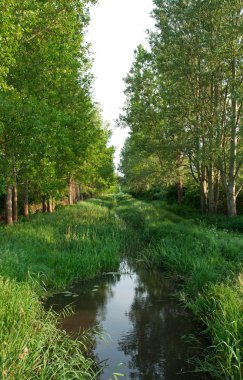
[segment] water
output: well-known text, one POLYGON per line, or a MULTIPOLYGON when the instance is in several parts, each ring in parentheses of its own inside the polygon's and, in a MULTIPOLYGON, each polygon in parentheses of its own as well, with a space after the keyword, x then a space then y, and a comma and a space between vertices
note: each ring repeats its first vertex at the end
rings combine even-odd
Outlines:
POLYGON ((82 282, 75 285, 70 289, 70 293, 62 293, 50 298, 49 303, 53 305, 55 310, 60 310, 67 305, 73 302, 75 310, 74 314, 66 318, 63 323, 63 328, 73 334, 96 325, 105 337, 105 341, 100 339, 98 335, 94 335, 94 342, 93 353, 98 363, 102 363, 105 367, 100 377, 101 380, 107 380, 112 378, 112 372, 120 372, 124 374, 124 379, 159 380, 180 380, 203 379, 203 376, 192 372, 193 368, 187 363, 188 359, 202 350, 199 343, 188 343, 183 336, 188 336, 198 331, 198 327, 191 315, 186 312, 173 295, 175 291, 172 283, 161 273, 157 271, 150 272, 143 269, 129 267, 127 263, 123 262, 119 271, 124 274, 107 274, 94 281, 82 282))

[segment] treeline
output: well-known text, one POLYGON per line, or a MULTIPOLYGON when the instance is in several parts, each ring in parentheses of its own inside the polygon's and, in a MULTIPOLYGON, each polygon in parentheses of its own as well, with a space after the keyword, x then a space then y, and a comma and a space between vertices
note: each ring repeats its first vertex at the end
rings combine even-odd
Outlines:
POLYGON ((69 193, 69 204, 73 203, 75 199, 81 199, 84 188, 91 193, 104 188, 113 182, 113 148, 108 148, 107 144, 110 134, 108 127, 103 125, 99 109, 92 99, 92 89, 91 60, 88 45, 85 41, 85 33, 89 20, 89 6, 96 1, 86 0, 1 0, 0 7, 0 168, 0 197, 6 197, 6 220, 9 225, 18 219, 18 192, 21 197, 23 215, 28 218, 29 210, 29 199, 43 200, 43 211, 51 211, 55 198, 60 198, 69 193))
POLYGON ((236 201, 243 187, 242 101, 242 5, 240 0, 154 0, 153 15, 156 27, 154 31, 149 32, 149 49, 139 46, 136 51, 133 65, 126 79, 126 104, 120 123, 130 126, 131 132, 122 153, 121 169, 126 186, 134 191, 145 191, 156 185, 177 184, 179 201, 183 200, 183 188, 194 181, 200 194, 202 212, 217 212, 219 201, 224 199, 229 217, 237 214, 236 201))

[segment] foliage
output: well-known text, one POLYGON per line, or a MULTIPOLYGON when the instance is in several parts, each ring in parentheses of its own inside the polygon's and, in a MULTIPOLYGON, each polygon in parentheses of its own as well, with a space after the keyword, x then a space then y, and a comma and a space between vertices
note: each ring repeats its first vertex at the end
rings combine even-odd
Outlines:
POLYGON ((0 92, 0 166, 4 188, 18 185, 22 194, 28 192, 30 197, 60 198, 65 194, 70 183, 77 188, 82 184, 96 191, 102 190, 114 183, 113 148, 106 147, 111 133, 102 120, 100 110, 92 98, 92 88, 91 61, 88 45, 85 40, 85 31, 89 21, 88 7, 95 2, 87 0, 55 1, 26 0, 18 3, 11 0, 4 0, 1 6, 7 12, 0 12, 3 19, 0 31, 1 45, 0 56, 2 60, 0 70, 4 72, 0 92))

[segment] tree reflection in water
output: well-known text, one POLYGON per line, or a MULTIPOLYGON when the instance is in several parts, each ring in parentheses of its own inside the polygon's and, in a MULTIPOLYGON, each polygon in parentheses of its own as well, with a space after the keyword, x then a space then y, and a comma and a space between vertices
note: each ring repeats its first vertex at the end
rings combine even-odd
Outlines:
POLYGON ((107 311, 106 309, 107 299, 111 299, 114 296, 112 288, 114 284, 116 284, 119 279, 116 275, 99 278, 95 280, 78 282, 79 283, 74 284, 70 290, 70 295, 64 292, 62 293, 56 294, 48 300, 47 306, 52 306, 54 310, 58 312, 71 305, 74 312, 64 318, 62 325, 63 329, 74 336, 78 336, 79 333, 95 326, 101 327, 99 322, 105 319, 107 311))
POLYGON ((75 313, 64 320, 63 326, 65 330, 76 335, 78 331, 98 325, 101 332, 111 337, 106 343, 94 334, 93 354, 96 358, 98 363, 107 363, 99 379, 105 380, 110 379, 112 372, 116 370, 125 374, 125 379, 157 380, 163 379, 170 380, 184 380, 203 379, 202 376, 189 373, 191 369, 186 360, 199 351, 182 340, 181 336, 193 333, 196 327, 191 316, 182 307, 175 298, 170 295, 174 292, 172 284, 159 272, 149 272, 141 268, 129 268, 126 262, 122 264, 120 269, 125 274, 121 275, 115 274, 106 275, 97 280, 78 283, 70 290, 79 296, 73 299, 62 294, 56 296, 48 302, 57 305, 54 309, 59 310, 73 301, 75 313), (123 367, 117 369, 117 364, 123 362, 123 367))
POLYGON ((143 380, 164 379, 199 379, 203 377, 182 372, 192 370, 185 360, 195 354, 195 350, 189 348, 187 344, 181 340, 181 336, 193 332, 195 326, 192 322, 191 317, 175 300, 171 295, 173 290, 170 281, 162 277, 162 274, 158 272, 148 272, 141 269, 136 271, 137 275, 135 281, 135 296, 129 312, 128 317, 133 326, 132 331, 122 337, 118 343, 119 347, 129 358, 128 363, 130 379, 145 379, 143 380))

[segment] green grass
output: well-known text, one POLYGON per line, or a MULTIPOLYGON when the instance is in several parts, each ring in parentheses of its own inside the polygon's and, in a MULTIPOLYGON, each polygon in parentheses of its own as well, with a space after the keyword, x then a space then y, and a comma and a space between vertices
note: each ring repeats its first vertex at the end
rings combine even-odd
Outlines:
POLYGON ((202 294, 199 294, 196 300, 191 306, 197 316, 201 318, 207 327, 212 339, 213 344, 211 353, 209 353, 207 359, 204 363, 200 363, 202 368, 208 370, 215 378, 222 379, 229 379, 233 380, 242 379, 243 362, 242 354, 243 324, 242 289, 242 284, 239 280, 234 283, 219 283, 209 285, 202 294))
MULTIPOLYGON (((145 263, 151 269, 155 267, 168 272, 178 283, 182 300, 204 324, 206 333, 211 339, 212 345, 209 349, 204 361, 199 362, 202 370, 210 373, 214 378, 236 380, 242 379, 243 335, 242 267, 243 239, 239 232, 239 228, 232 227, 233 222, 213 222, 213 217, 203 221, 191 213, 184 215, 175 213, 172 206, 167 207, 160 202, 142 202, 120 194, 118 197, 107 197, 82 203, 76 206, 63 208, 52 214, 39 214, 33 217, 30 222, 22 222, 12 227, 0 227, 0 330, 1 360, 0 379, 83 379, 96 378, 94 362, 85 355, 85 344, 81 341, 72 340, 63 332, 58 329, 59 318, 52 312, 45 312, 41 302, 41 297, 45 296, 45 289, 61 289, 77 279, 87 279, 108 271, 117 270, 121 255, 129 255, 136 259, 145 263)), ((236 225, 242 218, 238 216, 236 225)))
POLYGON ((239 215, 233 218, 230 218, 223 214, 202 214, 197 210, 188 206, 180 204, 171 204, 173 205, 164 204, 164 208, 183 217, 183 218, 193 220, 197 224, 207 227, 213 226, 218 229, 220 229, 243 233, 243 214, 239 215))
POLYGON ((71 207, 62 208, 53 214, 39 214, 33 217, 30 222, 20 223, 12 227, 0 227, 0 336, 0 378, 28 380, 33 379, 54 380, 91 379, 96 378, 94 361, 87 358, 83 335, 77 340, 73 340, 58 328, 60 318, 52 312, 45 311, 40 298, 46 295, 46 289, 61 289, 77 279, 85 279, 93 277, 107 271, 117 270, 120 260, 120 256, 126 248, 128 232, 124 223, 118 219, 109 206, 103 200, 100 204, 96 202, 84 203, 71 207))
POLYGON ((18 283, 13 280, 6 280, 0 277, 0 343, 1 347, 0 360, 0 379, 19 379, 23 380, 36 379, 60 380, 69 379, 81 379, 86 380, 95 378, 95 369, 93 361, 84 356, 86 349, 83 341, 71 340, 65 332, 61 332, 57 327, 57 316, 52 312, 46 312, 43 307, 37 294, 34 290, 33 284, 23 283, 18 283))
POLYGON ((30 223, 21 223, 17 226, 0 228, 0 243, 1 247, 0 258, 0 274, 6 277, 24 281, 30 275, 40 277, 47 287, 62 288, 76 279, 83 279, 90 278, 106 271, 116 269, 119 264, 119 255, 124 240, 122 223, 114 216, 108 208, 90 203, 83 203, 77 206, 64 208, 52 214, 40 214, 35 216, 30 223))
POLYGON ((143 202, 136 200, 127 200, 118 204, 117 212, 140 237, 140 247, 137 251, 137 259, 144 262, 150 268, 156 267, 168 272, 177 281, 181 289, 181 296, 184 301, 204 324, 206 332, 210 335, 212 344, 204 363, 201 364, 202 369, 210 373, 214 378, 223 379, 239 380, 243 378, 242 372, 243 368, 243 319, 242 278, 243 238, 240 234, 229 232, 226 228, 215 226, 212 222, 202 224, 195 222, 190 215, 186 218, 176 214, 159 202, 143 202))

